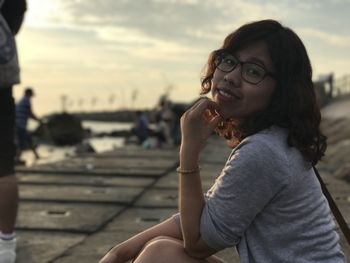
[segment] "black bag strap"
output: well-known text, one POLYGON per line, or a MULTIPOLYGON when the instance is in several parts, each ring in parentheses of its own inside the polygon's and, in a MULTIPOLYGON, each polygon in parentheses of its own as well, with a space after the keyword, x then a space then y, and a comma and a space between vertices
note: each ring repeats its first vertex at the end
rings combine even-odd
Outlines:
POLYGON ((317 167, 313 167, 315 173, 321 185, 321 186, 323 193, 327 199, 332 212, 336 219, 339 225, 339 226, 343 233, 349 245, 350 245, 350 231, 348 226, 346 222, 336 204, 328 190, 325 185, 321 177, 316 168, 317 167))

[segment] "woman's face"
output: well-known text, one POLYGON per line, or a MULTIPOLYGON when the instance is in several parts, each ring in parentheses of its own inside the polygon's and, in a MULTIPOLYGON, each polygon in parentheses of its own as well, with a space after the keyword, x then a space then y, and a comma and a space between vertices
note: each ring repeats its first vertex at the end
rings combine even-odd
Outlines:
MULTIPOLYGON (((242 68, 242 64, 238 64, 231 72, 224 72, 217 68, 215 69, 212 81, 212 87, 211 91, 213 99, 219 106, 222 117, 226 119, 233 119, 238 120, 246 118, 266 109, 270 102, 270 100, 276 86, 276 81, 272 76, 267 75, 257 84, 253 84, 249 83, 243 79, 241 74, 242 68)), ((236 59, 241 62, 251 62, 258 65, 267 72, 275 73, 275 70, 266 45, 265 41, 259 41, 244 48, 233 54, 236 59)), ((248 65, 245 70, 245 73, 250 74, 248 65)), ((253 67, 251 71, 255 74, 255 68, 253 67)))

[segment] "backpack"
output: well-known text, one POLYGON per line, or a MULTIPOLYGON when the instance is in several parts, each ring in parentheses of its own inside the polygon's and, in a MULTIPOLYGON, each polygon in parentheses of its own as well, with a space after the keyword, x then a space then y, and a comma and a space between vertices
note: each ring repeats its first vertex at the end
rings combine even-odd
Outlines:
POLYGON ((26 0, 5 0, 4 2, 3 0, 3 4, 1 7, 1 12, 9 27, 13 35, 16 35, 20 29, 21 26, 23 21, 24 15, 26 11, 27 7, 26 0))

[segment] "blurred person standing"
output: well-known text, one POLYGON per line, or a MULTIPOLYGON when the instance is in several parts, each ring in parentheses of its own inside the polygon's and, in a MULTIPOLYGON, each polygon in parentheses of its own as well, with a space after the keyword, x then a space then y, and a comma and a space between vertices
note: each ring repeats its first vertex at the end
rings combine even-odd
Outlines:
POLYGON ((0 0, 0 94, 0 192, 0 263, 11 263, 15 262, 16 254, 16 240, 14 231, 17 213, 18 201, 18 191, 17 182, 14 169, 15 154, 14 133, 15 111, 14 100, 12 94, 12 86, 20 82, 18 60, 16 46, 14 37, 18 32, 21 26, 26 8, 26 4, 25 0, 0 0))
POLYGON ((134 125, 134 126, 131 130, 132 134, 133 134, 137 137, 138 141, 138 144, 143 145, 148 138, 149 136, 149 123, 148 119, 142 110, 138 110, 134 113, 136 114, 136 119, 134 125))
POLYGON ((160 112, 161 120, 164 124, 164 133, 166 140, 166 144, 170 146, 174 145, 173 131, 174 127, 175 117, 174 113, 172 109, 172 102, 166 99, 160 102, 160 112))
POLYGON ((27 128, 28 121, 30 118, 35 120, 41 124, 41 120, 34 114, 32 109, 31 98, 35 95, 33 89, 29 87, 27 87, 24 92, 24 94, 20 101, 16 105, 15 111, 16 119, 15 123, 16 123, 17 146, 17 150, 16 161, 20 163, 20 157, 23 150, 27 149, 31 149, 34 154, 36 159, 39 159, 39 155, 36 151, 36 147, 33 143, 31 135, 28 131, 27 128))

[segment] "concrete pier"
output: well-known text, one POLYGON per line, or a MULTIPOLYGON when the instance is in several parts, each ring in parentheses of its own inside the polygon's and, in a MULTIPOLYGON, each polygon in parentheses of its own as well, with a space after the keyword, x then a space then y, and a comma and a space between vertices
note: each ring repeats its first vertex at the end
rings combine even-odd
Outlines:
MULTIPOLYGON (((86 154, 55 163, 26 168, 17 168, 20 193, 20 203, 17 226, 18 246, 18 263, 74 263, 78 262, 95 263, 114 245, 143 230, 162 221, 177 212, 177 176, 175 170, 178 164, 178 149, 147 150, 132 146, 101 154, 86 154)), ((322 128, 329 139, 329 145, 325 158, 317 167, 349 225, 350 221, 350 113, 349 100, 337 102, 323 109, 324 115, 322 128), (331 107, 336 108, 333 115, 331 107)), ((201 155, 200 162, 202 167, 203 191, 207 190, 218 175, 230 152, 224 141, 213 135, 207 144, 201 155)), ((228 262, 239 262, 237 254, 231 249, 220 251, 219 256, 228 262)), ((350 246, 345 243, 343 235, 339 231, 345 253, 350 259, 350 246)))

